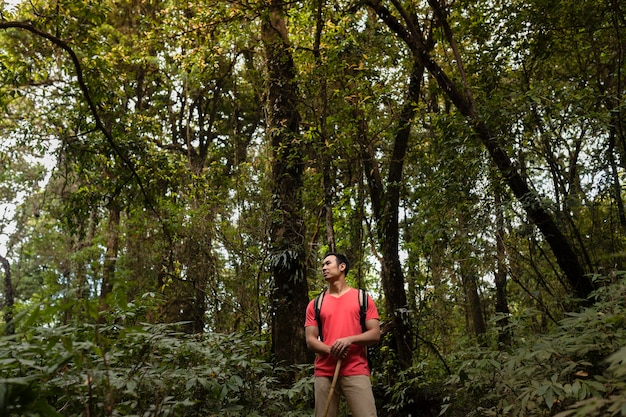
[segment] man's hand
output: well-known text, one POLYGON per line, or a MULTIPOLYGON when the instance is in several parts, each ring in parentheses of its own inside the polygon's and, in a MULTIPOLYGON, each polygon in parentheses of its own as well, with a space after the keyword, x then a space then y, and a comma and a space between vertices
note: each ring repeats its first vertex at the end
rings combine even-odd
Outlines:
POLYGON ((331 347, 330 352, 333 355, 341 359, 345 358, 349 350, 350 345, 353 343, 351 337, 341 338, 336 340, 331 347))

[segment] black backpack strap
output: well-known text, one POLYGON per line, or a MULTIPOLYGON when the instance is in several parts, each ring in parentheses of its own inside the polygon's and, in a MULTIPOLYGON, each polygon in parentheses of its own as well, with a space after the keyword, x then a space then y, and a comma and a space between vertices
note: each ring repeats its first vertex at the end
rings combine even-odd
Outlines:
MULTIPOLYGON (((367 331, 366 324, 366 316, 368 305, 368 297, 366 291, 363 289, 359 289, 359 294, 360 316, 360 321, 362 329, 362 333, 367 331)), ((369 353, 370 347, 366 347, 365 352, 367 359, 368 367, 372 373, 372 363, 371 358, 369 353)))
POLYGON ((366 322, 366 314, 368 306, 368 299, 366 291, 363 289, 359 289, 359 294, 360 316, 360 321, 363 333, 367 330, 365 322, 366 322))
POLYGON ((323 342, 322 329, 322 324, 320 316, 320 312, 322 304, 326 290, 323 290, 315 299, 314 303, 315 315, 315 320, 317 321, 318 325, 318 332, 319 340, 323 342))

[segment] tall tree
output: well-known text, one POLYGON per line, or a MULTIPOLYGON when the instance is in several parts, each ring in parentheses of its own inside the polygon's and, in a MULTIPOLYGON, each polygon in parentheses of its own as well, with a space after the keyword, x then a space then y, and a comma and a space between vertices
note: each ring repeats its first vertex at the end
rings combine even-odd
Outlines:
POLYGON ((4 334, 9 335, 14 334, 14 325, 13 321, 14 315, 14 302, 15 300, 14 289, 11 276, 11 269, 9 260, 3 256, 0 255, 0 264, 2 268, 4 277, 3 284, 3 297, 4 301, 3 305, 4 315, 4 324, 5 322, 4 334))
MULTIPOLYGON (((326 235, 326 241, 330 252, 336 252, 336 244, 333 213, 334 181, 332 166, 332 155, 327 150, 327 145, 329 138, 327 124, 328 112, 327 81, 327 77, 321 76, 319 79, 319 109, 318 113, 320 122, 317 134, 319 141, 318 145, 321 150, 319 156, 322 175, 323 197, 322 212, 324 220, 326 235)), ((325 6, 326 2, 323 0, 318 0, 316 6, 315 32, 313 52, 315 60, 315 64, 320 74, 324 74, 325 69, 323 63, 321 49, 322 37, 325 25, 325 6)))
POLYGON ((511 331, 509 327, 509 317, 510 311, 508 303, 507 290, 507 282, 506 249, 505 242, 506 234, 505 223, 502 204, 502 193, 496 181, 493 193, 494 197, 495 232, 496 242, 496 260, 494 272, 494 279, 496 295, 495 312, 499 315, 498 320, 499 329, 498 334, 498 348, 505 349, 509 347, 511 340, 511 331))
MULTIPOLYGON (((392 149, 386 180, 383 182, 374 149, 370 144, 370 139, 364 136, 359 137, 359 141, 362 147, 365 170, 369 185, 373 211, 376 222, 376 230, 382 257, 382 272, 381 277, 386 303, 386 311, 391 315, 394 326, 393 335, 399 360, 404 367, 412 364, 413 334, 406 312, 408 308, 405 289, 405 281, 399 254, 399 212, 404 163, 411 136, 410 133, 419 100, 424 67, 420 62, 414 61, 404 105, 400 115, 392 149)), ((363 128, 362 133, 367 132, 363 128)))
POLYGON ((287 3, 281 0, 272 0, 263 14, 261 33, 265 51, 267 76, 266 83, 266 133, 272 152, 272 221, 270 234, 272 257, 272 350, 277 360, 292 364, 306 362, 308 355, 304 341, 304 330, 301 315, 293 312, 304 312, 308 301, 308 288, 306 276, 304 237, 304 222, 302 218, 303 150, 299 131, 298 94, 295 69, 285 18, 287 3))

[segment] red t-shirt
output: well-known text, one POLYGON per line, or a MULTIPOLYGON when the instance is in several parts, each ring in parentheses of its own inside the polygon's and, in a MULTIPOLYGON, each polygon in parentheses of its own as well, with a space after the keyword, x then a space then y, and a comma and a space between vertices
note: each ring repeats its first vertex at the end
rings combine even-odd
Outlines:
MULTIPOLYGON (((326 293, 324 297, 320 311, 320 319, 322 323, 323 340, 325 344, 332 345, 336 339, 362 333, 362 329, 360 321, 360 310, 358 289, 350 288, 350 290, 338 298, 326 293)), ((348 354, 342 362, 340 376, 370 375, 366 354, 366 347, 362 345, 352 344, 349 349, 348 354)), ((334 355, 318 354, 315 360, 314 376, 333 376, 337 360, 334 355)), ((305 327, 312 326, 319 326, 315 317, 314 299, 309 302, 306 311, 305 327)), ((379 319, 377 308, 372 298, 367 294, 368 300, 366 315, 366 320, 379 319)))

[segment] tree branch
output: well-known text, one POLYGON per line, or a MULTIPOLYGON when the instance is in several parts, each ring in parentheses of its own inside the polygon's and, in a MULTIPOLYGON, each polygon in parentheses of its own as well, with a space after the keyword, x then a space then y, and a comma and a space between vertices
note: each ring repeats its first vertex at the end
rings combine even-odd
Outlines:
POLYGON ((71 46, 66 42, 58 37, 37 28, 30 22, 8 21, 0 21, 0 29, 6 29, 13 28, 25 30, 39 37, 46 39, 67 53, 70 58, 75 71, 79 87, 86 102, 95 121, 96 128, 103 134, 115 153, 122 161, 125 166, 131 171, 131 175, 135 178, 143 196, 151 211, 155 213, 163 229, 165 235, 170 242, 170 258, 172 254, 172 238, 167 228, 145 188, 143 182, 136 169, 134 164, 121 150, 116 143, 111 133, 104 124, 99 114, 99 110, 92 98, 84 78, 81 62, 71 46))

